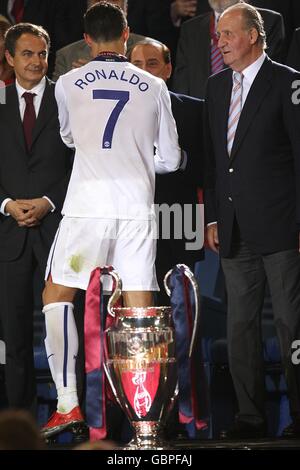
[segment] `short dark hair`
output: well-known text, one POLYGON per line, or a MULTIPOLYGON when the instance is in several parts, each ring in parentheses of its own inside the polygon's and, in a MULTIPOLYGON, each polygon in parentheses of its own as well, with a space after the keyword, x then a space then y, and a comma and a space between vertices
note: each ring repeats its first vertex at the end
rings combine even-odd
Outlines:
POLYGON ((90 7, 84 15, 84 25, 85 33, 89 35, 95 42, 110 42, 119 39, 127 26, 127 21, 123 11, 119 6, 105 2, 101 2, 90 7))
POLYGON ((43 27, 29 23, 20 23, 10 27, 7 31, 5 35, 5 49, 7 49, 11 56, 15 56, 15 49, 17 40, 24 34, 29 34, 33 35, 37 37, 44 38, 46 42, 48 51, 49 51, 50 47, 50 38, 48 33, 43 27))
POLYGON ((130 62, 132 53, 136 46, 145 45, 149 45, 158 46, 161 48, 163 60, 165 64, 167 64, 171 63, 171 54, 170 50, 165 44, 158 40, 145 38, 144 40, 139 41, 133 45, 131 49, 130 50, 128 58, 130 62))

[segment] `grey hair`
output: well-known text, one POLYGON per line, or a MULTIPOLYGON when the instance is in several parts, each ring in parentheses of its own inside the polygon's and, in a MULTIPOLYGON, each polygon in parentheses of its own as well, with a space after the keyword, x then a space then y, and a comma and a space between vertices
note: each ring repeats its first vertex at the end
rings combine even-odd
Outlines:
POLYGON ((225 14, 228 12, 239 9, 242 13, 246 30, 255 29, 258 34, 258 40, 264 50, 267 48, 266 33, 264 27, 264 22, 262 17, 259 11, 254 7, 242 1, 226 9, 223 14, 225 14))

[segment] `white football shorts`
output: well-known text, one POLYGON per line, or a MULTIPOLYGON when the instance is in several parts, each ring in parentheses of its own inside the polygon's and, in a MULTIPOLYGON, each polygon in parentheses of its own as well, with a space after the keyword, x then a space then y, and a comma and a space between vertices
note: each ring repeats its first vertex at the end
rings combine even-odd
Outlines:
MULTIPOLYGON (((152 291, 159 290, 155 271, 156 241, 156 225, 154 220, 134 220, 63 217, 57 232, 49 254, 45 277, 46 281, 51 273, 53 283, 86 290, 88 285, 91 272, 97 267, 102 267, 106 265, 112 265, 121 278, 123 291, 152 291)), ((104 290, 110 290, 111 281, 104 275, 104 290)))

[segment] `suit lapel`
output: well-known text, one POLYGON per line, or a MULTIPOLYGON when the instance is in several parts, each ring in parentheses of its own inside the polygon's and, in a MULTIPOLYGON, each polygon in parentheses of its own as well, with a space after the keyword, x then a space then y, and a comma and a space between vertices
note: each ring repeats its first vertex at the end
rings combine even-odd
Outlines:
POLYGON ((243 107, 236 132, 231 152, 230 161, 234 158, 237 153, 238 149, 242 142, 252 121, 253 121, 264 98, 271 86, 271 81, 272 63, 268 57, 266 59, 258 73, 251 87, 243 107))
POLYGON ((53 90, 50 85, 48 80, 46 77, 46 84, 39 111, 33 131, 32 140, 32 148, 35 142, 44 128, 47 124, 49 120, 57 110, 54 97, 53 96, 53 90))
POLYGON ((14 130, 15 138, 16 142, 21 146, 24 152, 26 152, 25 139, 24 137, 23 126, 21 119, 20 112, 19 101, 17 92, 15 84, 14 84, 6 88, 7 96, 6 119, 7 124, 9 128, 14 130))
POLYGON ((219 120, 221 128, 218 131, 218 135, 222 136, 222 147, 228 156, 227 147, 227 138, 228 116, 229 110, 231 97, 232 87, 232 73, 231 69, 227 69, 226 71, 222 72, 224 77, 224 84, 218 88, 218 93, 219 93, 217 97, 219 120))

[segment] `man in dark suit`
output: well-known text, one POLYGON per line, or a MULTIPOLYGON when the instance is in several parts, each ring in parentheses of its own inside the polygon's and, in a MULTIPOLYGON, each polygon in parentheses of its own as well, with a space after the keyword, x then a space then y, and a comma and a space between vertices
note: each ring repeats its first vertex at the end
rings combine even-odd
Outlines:
MULTIPOLYGON (((157 243, 156 271, 160 289, 157 300, 159 305, 164 305, 169 303, 163 284, 164 275, 178 263, 185 263, 193 270, 196 262, 202 259, 204 255, 202 247, 202 219, 197 194, 198 188, 202 188, 203 166, 203 144, 202 127, 203 101, 195 98, 170 92, 172 111, 176 122, 180 146, 187 152, 187 161, 184 169, 180 169, 173 173, 156 176, 155 204, 160 205, 166 204, 169 208, 175 204, 180 210, 182 217, 182 221, 178 221, 166 239, 163 235, 165 224, 169 219, 167 212, 167 221, 164 217, 164 212, 162 209, 159 221, 159 237, 157 243), (174 237, 175 227, 179 230, 179 238, 174 237)), ((130 59, 133 64, 166 81, 171 77, 172 69, 170 51, 165 45, 157 41, 150 41, 146 40, 135 45, 130 55, 130 59)))
MULTIPOLYGON (((209 0, 210 5, 214 8, 214 12, 201 15, 194 18, 183 23, 181 27, 181 31, 177 49, 176 66, 173 79, 173 87, 174 91, 198 97, 203 99, 205 92, 205 88, 208 77, 215 72, 212 62, 213 50, 217 41, 215 32, 216 24, 221 12, 229 6, 238 3, 239 0, 209 0)), ((263 18, 267 37, 268 50, 267 51, 270 57, 275 60, 280 60, 281 58, 284 35, 283 19, 280 14, 272 11, 260 9, 260 12, 263 18)))
POLYGON ((41 27, 29 24, 12 26, 7 33, 5 44, 7 61, 15 69, 16 83, 6 88, 6 101, 0 107, 0 134, 1 148, 0 171, 0 311, 6 347, 6 365, 5 370, 7 395, 10 406, 34 410, 35 398, 35 379, 33 357, 33 281, 35 269, 39 269, 39 275, 44 276, 48 253, 61 217, 60 213, 66 190, 71 162, 70 152, 60 139, 57 107, 54 95, 54 84, 45 77, 47 70, 47 59, 50 43, 48 33, 41 27))
POLYGON ((300 435, 299 367, 293 366, 291 358, 293 340, 299 339, 300 309, 300 270, 299 237, 300 207, 299 193, 296 189, 300 182, 299 139, 300 118, 299 93, 292 95, 294 81, 299 79, 299 73, 282 65, 272 62, 265 53, 265 34, 260 16, 255 8, 246 4, 238 4, 225 11, 218 22, 219 44, 225 63, 229 68, 209 78, 206 97, 206 134, 207 141, 205 179, 205 204, 208 242, 211 248, 220 253, 228 295, 228 345, 229 363, 239 406, 239 413, 234 427, 222 437, 241 438, 259 437, 265 433, 266 425, 264 407, 264 368, 260 320, 266 280, 269 284, 275 321, 287 383, 291 415, 294 421, 284 432, 285 436, 300 435))

